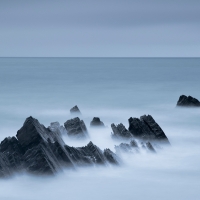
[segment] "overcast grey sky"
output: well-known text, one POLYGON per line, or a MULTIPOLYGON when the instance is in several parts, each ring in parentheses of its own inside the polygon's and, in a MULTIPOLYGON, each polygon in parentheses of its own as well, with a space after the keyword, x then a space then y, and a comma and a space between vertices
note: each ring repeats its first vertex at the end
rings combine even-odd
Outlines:
POLYGON ((0 0, 0 56, 62 56, 67 57, 78 56, 107 56, 134 57, 159 56, 163 57, 174 56, 185 56, 200 57, 200 0, 53 0, 0 0))

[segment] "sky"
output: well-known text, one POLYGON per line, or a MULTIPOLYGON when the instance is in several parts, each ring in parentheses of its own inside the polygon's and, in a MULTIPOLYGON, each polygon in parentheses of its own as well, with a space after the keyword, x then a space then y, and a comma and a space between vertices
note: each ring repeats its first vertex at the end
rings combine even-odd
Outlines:
POLYGON ((200 0, 106 0, 55 0, 37 0, 33 1, 29 0, 0 0, 0 57, 200 57, 200 0))

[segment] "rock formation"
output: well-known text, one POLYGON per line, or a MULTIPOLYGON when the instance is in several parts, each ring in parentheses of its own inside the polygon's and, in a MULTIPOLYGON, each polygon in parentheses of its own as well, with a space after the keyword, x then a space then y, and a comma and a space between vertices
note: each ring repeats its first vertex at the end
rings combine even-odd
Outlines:
POLYGON ((129 129, 127 130, 123 124, 116 125, 112 124, 111 123, 111 127, 113 131, 112 137, 117 138, 131 139, 134 138, 139 139, 143 141, 156 141, 165 143, 169 144, 169 141, 165 134, 161 128, 155 121, 151 115, 143 115, 145 116, 141 116, 140 119, 136 118, 129 118, 129 129))
POLYGON ((90 123, 90 127, 96 127, 100 128, 105 127, 103 122, 99 120, 101 119, 98 117, 94 117, 92 121, 90 123))
POLYGON ((138 145, 136 141, 132 139, 130 143, 129 144, 127 143, 121 143, 120 145, 116 146, 115 145, 116 152, 117 154, 124 153, 139 153, 140 151, 140 149, 145 149, 147 152, 156 153, 156 152, 153 146, 150 142, 142 142, 140 146, 138 145))
POLYGON ((60 136, 65 135, 67 135, 67 132, 65 128, 66 127, 60 126, 59 122, 52 122, 48 128, 50 131, 54 132, 60 136))
POLYGON ((117 125, 116 126, 113 122, 113 124, 111 124, 111 127, 113 131, 112 136, 112 138, 116 138, 121 139, 121 138, 128 139, 133 138, 133 136, 125 127, 122 123, 121 123, 117 125))
POLYGON ((197 99, 190 96, 186 97, 188 96, 182 95, 179 97, 178 103, 177 101, 177 106, 188 107, 200 107, 200 103, 198 99, 197 101, 197 99))
POLYGON ((81 113, 77 105, 75 106, 74 107, 70 109, 70 113, 73 115, 77 115, 77 116, 81 115, 81 113))
POLYGON ((75 168, 79 166, 90 165, 97 165, 99 164, 104 165, 113 164, 118 165, 120 164, 120 160, 117 155, 108 149, 106 149, 103 151, 91 142, 87 146, 78 148, 72 147, 65 144, 60 135, 57 131, 58 123, 54 124, 53 123, 51 128, 46 128, 44 125, 40 124, 38 120, 32 117, 28 117, 25 121, 21 129, 17 131, 17 137, 10 137, 6 138, 1 142, 0 147, 0 176, 2 177, 10 175, 15 172, 24 171, 39 175, 54 174, 60 171, 65 168, 75 168))
POLYGON ((79 119, 79 117, 77 117, 66 121, 64 124, 65 127, 67 131, 68 136, 76 138, 87 138, 88 136, 88 132, 85 124, 84 121, 79 119))
MULTIPOLYGON (((129 130, 122 124, 117 125, 113 124, 111 125, 113 132, 112 137, 120 139, 122 138, 126 140, 126 142, 119 145, 115 146, 116 154, 109 149, 102 150, 91 142, 89 142, 85 147, 71 147, 65 144, 61 136, 67 133, 70 136, 77 138, 88 138, 88 133, 84 122, 77 117, 66 122, 65 123, 65 128, 57 122, 53 122, 47 129, 44 125, 40 124, 38 120, 32 117, 28 117, 21 128, 17 132, 16 137, 6 137, 0 144, 0 177, 5 177, 17 172, 23 171, 39 175, 43 175, 54 174, 66 168, 74 169, 79 166, 104 165, 104 166, 111 165, 118 165, 122 162, 119 156, 122 153, 137 153, 143 150, 154 153, 156 152, 155 148, 157 144, 165 143, 170 144, 164 132, 150 115, 145 115, 140 117, 140 119, 136 118, 129 118, 129 130)), ((96 121, 98 125, 102 125, 99 118, 94 118, 93 121, 96 121)))

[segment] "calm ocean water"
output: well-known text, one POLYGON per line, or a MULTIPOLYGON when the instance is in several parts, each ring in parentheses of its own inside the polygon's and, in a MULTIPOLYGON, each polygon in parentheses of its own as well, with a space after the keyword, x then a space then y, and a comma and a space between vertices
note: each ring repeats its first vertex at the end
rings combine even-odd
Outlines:
MULTIPOLYGON (((200 109, 179 109, 175 108, 177 100, 181 94, 190 95, 200 99, 200 58, 0 58, 0 141, 7 136, 16 135, 17 130, 21 127, 26 117, 31 115, 47 126, 54 121, 58 121, 62 124, 70 118, 69 109, 77 104, 83 114, 83 118, 89 129, 89 122, 98 115, 109 128, 112 122, 128 125, 127 121, 130 116, 139 117, 144 114, 151 114, 164 130, 172 145, 171 149, 164 150, 155 156, 145 155, 136 156, 127 160, 125 166, 119 169, 98 169, 90 170, 84 169, 77 172, 68 172, 63 176, 59 176, 54 179, 43 179, 38 182, 38 178, 26 176, 20 176, 13 179, 0 181, 0 199, 53 199, 57 198, 84 199, 92 198, 97 199, 150 199, 154 200, 159 199, 165 200, 172 199, 199 200, 200 168, 200 109), (76 192, 76 187, 79 187, 79 192, 76 192), (39 192, 34 193, 33 189, 39 192)), ((102 148, 110 147, 113 151, 115 143, 110 138, 111 128, 104 132, 95 132, 90 130, 91 140, 102 148)), ((81 143, 66 140, 67 144, 75 146, 85 145, 85 141, 81 143)))

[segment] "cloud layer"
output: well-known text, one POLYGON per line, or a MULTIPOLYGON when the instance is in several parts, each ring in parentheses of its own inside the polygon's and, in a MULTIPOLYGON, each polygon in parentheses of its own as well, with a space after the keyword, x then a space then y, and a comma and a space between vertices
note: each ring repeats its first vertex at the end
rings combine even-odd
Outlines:
POLYGON ((84 1, 77 0, 73 1, 69 1, 59 0, 55 2, 51 0, 33 1, 27 1, 21 0, 17 1, 6 1, 2 0, 0 8, 0 56, 109 56, 195 56, 199 56, 200 41, 199 36, 200 29, 199 26, 200 12, 199 14, 200 5, 199 1, 179 1, 181 0, 163 2, 155 0, 151 1, 144 0, 140 1, 121 0, 97 1, 88 0, 84 1))

